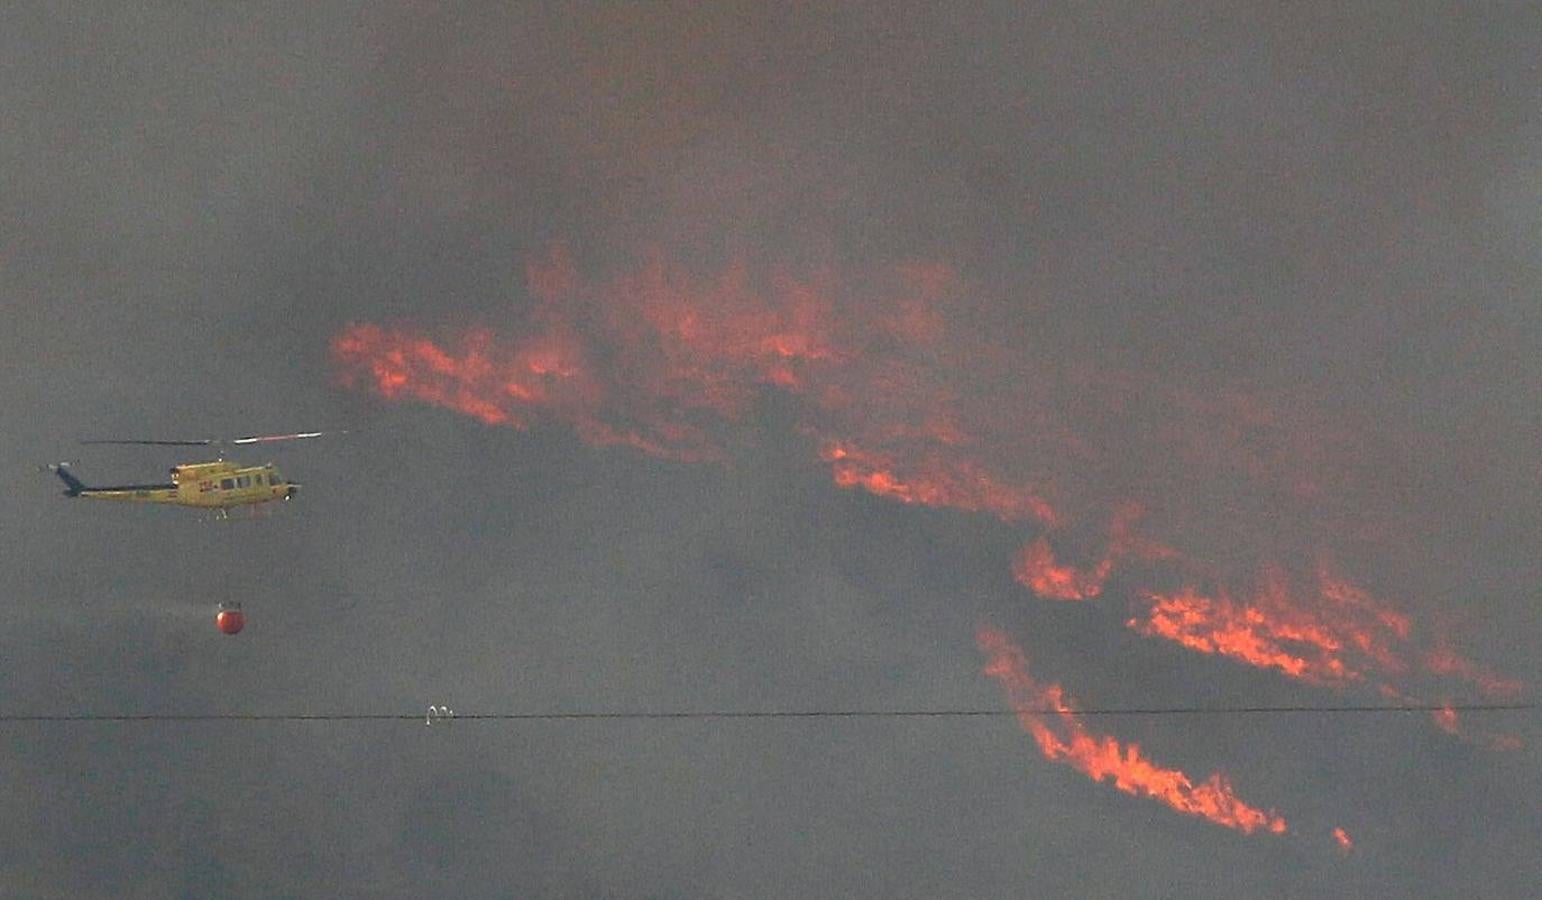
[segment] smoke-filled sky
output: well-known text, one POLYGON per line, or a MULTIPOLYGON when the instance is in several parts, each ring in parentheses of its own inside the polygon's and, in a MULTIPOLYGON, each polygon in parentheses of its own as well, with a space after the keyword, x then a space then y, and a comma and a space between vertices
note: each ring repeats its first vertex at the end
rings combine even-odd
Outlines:
POLYGON ((0 714, 553 712, 821 710, 1001 710, 973 718, 381 722, 1 723, 0 895, 45 897, 196 896, 1526 896, 1542 878, 1537 712, 1458 712, 1443 705, 1528 703, 1536 694, 1542 516, 1542 17, 1526 3, 1280 11, 1277 4, 595 4, 78 4, 16 4, 0 37, 0 457, 12 475, 1 497, 0 714), (78 438, 223 436, 320 428, 352 429, 337 440, 263 449, 304 492, 266 518, 212 523, 189 511, 66 501, 36 464, 72 458, 86 482, 156 481, 187 453, 77 446, 78 438), (1105 716, 1107 708, 1409 705, 1435 713, 1105 716), (211 616, 226 599, 244 604, 247 630, 222 637, 211 616))

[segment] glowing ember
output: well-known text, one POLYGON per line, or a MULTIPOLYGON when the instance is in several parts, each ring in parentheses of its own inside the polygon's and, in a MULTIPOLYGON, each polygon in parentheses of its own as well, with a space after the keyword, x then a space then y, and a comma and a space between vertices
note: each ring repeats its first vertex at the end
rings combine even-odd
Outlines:
POLYGON ((1354 844, 1349 834, 1341 827, 1334 827, 1332 834, 1339 847, 1341 853, 1348 855, 1354 848, 1354 844))
POLYGON ((1450 704, 1446 705, 1432 713, 1432 717, 1435 723, 1441 730, 1453 735, 1461 735, 1459 716, 1450 704))
POLYGON ((1099 782, 1110 781, 1117 790, 1133 795, 1150 797, 1178 810, 1248 834, 1261 829, 1276 834, 1286 833, 1286 821, 1272 812, 1264 812, 1239 799, 1225 776, 1217 772, 1197 785, 1180 770, 1164 768, 1145 758, 1137 744, 1122 745, 1116 738, 1089 733, 1058 685, 1040 685, 1031 678, 1024 653, 999 631, 984 629, 978 635, 979 646, 989 657, 984 672, 999 681, 1024 730, 1032 734, 1046 758, 1068 764, 1099 782))
POLYGON ((1470 731, 1464 724, 1462 719, 1452 704, 1448 702, 1431 713, 1432 720, 1438 729, 1445 733, 1460 739, 1464 742, 1484 746, 1492 750, 1504 752, 1517 750, 1524 747, 1524 743, 1518 736, 1500 733, 1470 731))

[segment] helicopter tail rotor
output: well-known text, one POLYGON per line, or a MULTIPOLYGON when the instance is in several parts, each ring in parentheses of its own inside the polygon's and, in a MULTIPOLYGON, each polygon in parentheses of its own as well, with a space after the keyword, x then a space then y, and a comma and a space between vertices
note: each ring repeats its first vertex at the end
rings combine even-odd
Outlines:
POLYGON ((67 486, 65 495, 72 498, 80 496, 81 492, 90 489, 70 472, 70 465, 67 461, 47 465, 46 468, 56 474, 67 486))

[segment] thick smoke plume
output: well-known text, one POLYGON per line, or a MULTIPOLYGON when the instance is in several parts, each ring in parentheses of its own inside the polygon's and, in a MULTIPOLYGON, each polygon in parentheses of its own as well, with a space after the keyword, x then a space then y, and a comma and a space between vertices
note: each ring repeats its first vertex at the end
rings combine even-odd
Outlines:
MULTIPOLYGON (((1126 373, 1041 362, 1035 336, 993 323, 976 289, 950 265, 916 260, 857 272, 764 270, 739 261, 713 276, 697 276, 656 253, 635 269, 606 279, 585 278, 563 246, 526 268, 531 305, 507 331, 428 329, 357 322, 334 337, 333 350, 342 381, 388 398, 433 403, 503 427, 562 424, 596 445, 622 445, 681 462, 723 460, 751 436, 757 405, 771 392, 787 399, 795 428, 836 484, 904 503, 981 513, 1036 532, 1009 564, 1017 581, 1042 599, 1109 602, 1110 585, 1121 583, 1128 629, 1326 689, 1364 687, 1399 702, 1445 702, 1462 687, 1490 696, 1515 696, 1521 686, 1459 655, 1442 635, 1329 566, 1334 538, 1391 533, 1397 523, 1368 503, 1347 514, 1348 497, 1376 496, 1354 485, 1366 438, 1307 408, 1227 386, 1205 391, 1155 385, 1126 373), (1254 505, 1301 520, 1340 523, 1304 537, 1308 550, 1277 548, 1238 528, 1234 557, 1252 560, 1254 585, 1239 590, 1247 575, 1184 547, 1197 520, 1184 484, 1229 485, 1232 506, 1254 505), (1086 546, 1097 552, 1081 565, 1062 560, 1056 546, 1086 546)), ((1191 812, 1214 802, 1232 827, 1274 829, 1276 818, 1249 818, 1222 782, 1166 790, 1171 805, 1191 812)), ((1060 737, 1034 726, 1046 754, 1114 759, 1118 742, 1071 729, 1060 737)), ((1453 713, 1435 717, 1442 731, 1461 733, 1453 713)), ((993 667, 1015 674, 1002 655, 993 667)))

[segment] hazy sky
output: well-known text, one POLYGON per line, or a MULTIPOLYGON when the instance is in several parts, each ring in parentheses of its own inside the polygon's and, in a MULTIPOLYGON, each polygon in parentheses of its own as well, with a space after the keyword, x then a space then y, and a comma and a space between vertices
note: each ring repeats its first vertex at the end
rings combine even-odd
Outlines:
MULTIPOLYGON (((1528 701, 1537 682, 1542 518, 1542 17, 1530 4, 1321 6, 1081 3, 149 4, 11 3, 0 41, 0 457, 11 476, 0 498, 0 713, 416 713, 438 703, 466 712, 1009 708, 976 635, 989 628, 1023 649, 1033 679, 1093 707, 1528 701), (179 453, 77 446, 79 437, 192 437, 340 427, 357 433, 269 454, 305 491, 265 520, 210 523, 189 511, 67 502, 37 463, 71 458, 86 481, 158 480, 179 453), (1161 639, 1162 598, 1200 597, 1354 671, 1298 677, 1193 633, 1161 639), (1025 574, 1033 560, 1074 566, 1097 596, 1059 601, 1025 574), (249 624, 236 639, 213 630, 215 604, 239 599, 249 624)), ((1240 833, 1052 761, 1014 719, 92 724, 0 723, 9 808, 0 819, 0 893, 9 896, 1525 896, 1542 880, 1542 727, 1529 711, 1465 715, 1453 735, 1427 715, 1087 718, 1083 726, 1199 783, 1219 771, 1242 800, 1290 823, 1286 834, 1240 833)))

